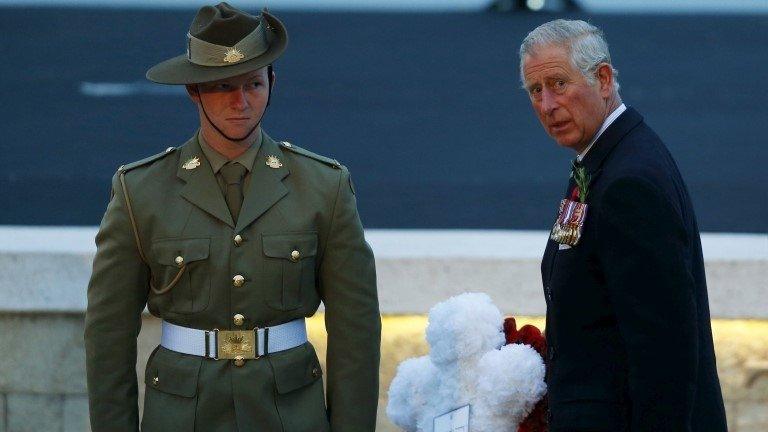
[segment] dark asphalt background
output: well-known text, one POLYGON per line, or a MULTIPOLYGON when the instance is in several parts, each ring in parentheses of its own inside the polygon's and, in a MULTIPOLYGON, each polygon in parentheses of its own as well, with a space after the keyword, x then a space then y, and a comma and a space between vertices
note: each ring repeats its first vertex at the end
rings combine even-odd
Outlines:
MULTIPOLYGON (((338 159, 353 171, 363 223, 369 228, 464 228, 549 229, 567 181, 571 152, 557 147, 542 131, 519 84, 516 51, 524 34, 553 15, 443 14, 283 13, 275 11, 289 27, 290 48, 277 65, 278 86, 264 125, 271 135, 338 159)), ((47 225, 98 225, 107 202, 110 177, 118 166, 183 143, 196 129, 196 114, 188 100, 181 96, 148 94, 126 97, 93 98, 80 93, 81 82, 141 82, 147 67, 183 51, 187 28, 195 10, 115 10, 34 8, 0 8, 0 76, 2 84, 0 111, 0 224, 47 225)), ((689 185, 702 231, 768 232, 768 141, 764 132, 768 121, 768 17, 730 16, 569 15, 589 20, 605 30, 621 82, 624 102, 637 108, 668 145, 689 185)))

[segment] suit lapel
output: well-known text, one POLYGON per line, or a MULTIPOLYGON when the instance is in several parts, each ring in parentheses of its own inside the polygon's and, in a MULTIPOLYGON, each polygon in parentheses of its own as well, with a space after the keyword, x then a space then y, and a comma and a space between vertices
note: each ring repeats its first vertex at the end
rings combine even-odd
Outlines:
MULTIPOLYGON (((642 117, 637 111, 629 106, 601 135, 587 154, 582 163, 590 175, 592 183, 600 173, 603 162, 625 135, 642 121, 642 117)), ((542 276, 544 280, 545 286, 549 284, 559 250, 559 245, 555 242, 549 239, 542 262, 542 276)), ((571 192, 575 184, 575 180, 571 177, 567 188, 565 197, 570 198, 571 192)))
POLYGON ((594 179, 605 159, 627 133, 640 123, 643 119, 641 115, 631 107, 628 107, 601 135, 584 158, 583 164, 594 179))
POLYGON ((194 138, 182 147, 179 167, 177 171, 177 176, 186 182, 181 192, 182 196, 190 202, 233 228, 235 225, 215 177, 209 162, 202 152, 196 133, 194 138), (185 169, 184 165, 193 158, 199 160, 200 165, 192 169, 185 169))
POLYGON ((283 184, 282 180, 291 173, 285 165, 286 162, 280 147, 264 132, 262 144, 253 167, 248 187, 245 194, 242 208, 239 215, 235 232, 241 232, 255 220, 263 214, 277 202, 288 193, 288 188, 283 184), (266 164, 267 156, 276 156, 283 165, 278 168, 272 168, 266 164))

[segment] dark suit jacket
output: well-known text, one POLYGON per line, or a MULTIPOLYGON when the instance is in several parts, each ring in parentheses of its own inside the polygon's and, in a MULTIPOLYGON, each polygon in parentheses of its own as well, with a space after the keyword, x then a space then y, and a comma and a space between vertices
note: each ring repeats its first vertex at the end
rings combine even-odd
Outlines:
POLYGON ((713 346, 704 267, 698 228, 688 192, 674 161, 664 144, 634 109, 628 108, 600 137, 582 162, 592 177, 587 198, 588 210, 581 240, 574 248, 560 250, 556 242, 549 240, 542 263, 542 275, 547 307, 546 334, 549 346, 547 380, 549 388, 550 425, 552 431, 629 431, 719 432, 727 429, 713 346))

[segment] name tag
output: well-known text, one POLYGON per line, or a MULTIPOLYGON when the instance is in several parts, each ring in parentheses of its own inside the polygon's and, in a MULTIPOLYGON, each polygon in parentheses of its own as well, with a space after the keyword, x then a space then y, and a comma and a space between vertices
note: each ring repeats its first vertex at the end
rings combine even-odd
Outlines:
POLYGON ((433 426, 434 432, 469 432, 469 424, 470 406, 466 405, 442 415, 434 418, 433 426))

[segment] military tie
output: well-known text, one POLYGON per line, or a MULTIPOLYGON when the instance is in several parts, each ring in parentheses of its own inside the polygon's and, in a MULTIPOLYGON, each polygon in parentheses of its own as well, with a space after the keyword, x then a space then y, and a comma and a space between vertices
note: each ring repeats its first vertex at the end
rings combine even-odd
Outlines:
POLYGON ((226 184, 225 195, 225 200, 235 223, 237 222, 238 216, 242 205, 243 197, 243 189, 242 185, 244 176, 247 170, 246 167, 236 162, 228 162, 222 167, 220 171, 226 184))

